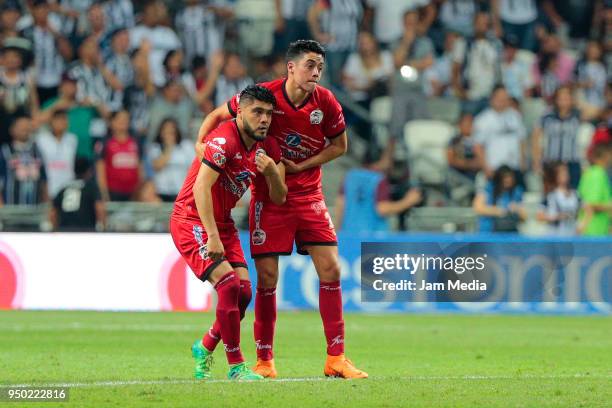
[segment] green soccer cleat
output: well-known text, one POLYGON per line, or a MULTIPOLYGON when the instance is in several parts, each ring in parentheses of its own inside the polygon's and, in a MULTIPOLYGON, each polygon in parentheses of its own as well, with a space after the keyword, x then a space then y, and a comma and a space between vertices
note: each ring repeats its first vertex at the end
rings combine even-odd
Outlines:
POLYGON ((243 362, 238 364, 231 366, 228 375, 228 379, 233 380, 262 380, 264 377, 254 372, 249 368, 247 366, 245 362, 243 362))
POLYGON ((209 351, 202 345, 201 340, 197 339, 194 343, 191 348, 192 355, 195 361, 194 377, 195 379, 204 380, 212 378, 211 369, 213 362, 213 357, 212 352, 209 351))

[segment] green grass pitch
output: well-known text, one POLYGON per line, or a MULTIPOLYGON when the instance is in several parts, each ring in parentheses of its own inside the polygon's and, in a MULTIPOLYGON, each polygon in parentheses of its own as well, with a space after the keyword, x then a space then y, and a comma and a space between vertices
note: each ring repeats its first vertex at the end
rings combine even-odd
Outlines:
MULTIPOLYGON (((325 352, 323 334, 318 312, 281 312, 277 321, 276 363, 280 379, 275 381, 240 383, 224 381, 227 367, 221 347, 215 353, 215 382, 199 383, 192 380, 192 361, 189 350, 191 344, 211 323, 212 313, 135 313, 2 311, 0 315, 0 387, 15 384, 70 385, 70 400, 64 403, 28 403, 23 406, 124 407, 138 406, 189 407, 394 407, 403 406, 426 407, 612 407, 612 316, 569 316, 430 315, 396 314, 377 315, 346 314, 347 354, 359 367, 369 372, 370 379, 350 381, 324 378, 322 374, 325 352)), ((252 312, 243 321, 243 349, 248 360, 254 362, 255 355, 252 337, 252 312)))

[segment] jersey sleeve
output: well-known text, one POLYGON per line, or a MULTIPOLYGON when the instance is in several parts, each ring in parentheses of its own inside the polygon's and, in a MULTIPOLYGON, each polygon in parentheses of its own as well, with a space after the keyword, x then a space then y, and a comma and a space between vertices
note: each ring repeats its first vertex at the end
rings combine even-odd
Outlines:
POLYGON ((323 127, 324 136, 328 139, 333 139, 343 134, 346 128, 345 120, 341 105, 339 103, 334 96, 330 93, 327 105, 323 127))
POLYGON ((202 162, 218 172, 222 172, 226 165, 227 159, 228 157, 232 157, 231 154, 232 147, 231 146, 231 141, 215 132, 214 132, 205 139, 205 148, 204 155, 202 162))
POLYGON ((227 106, 229 111, 233 118, 237 116, 237 112, 239 101, 239 94, 237 94, 227 101, 227 106))

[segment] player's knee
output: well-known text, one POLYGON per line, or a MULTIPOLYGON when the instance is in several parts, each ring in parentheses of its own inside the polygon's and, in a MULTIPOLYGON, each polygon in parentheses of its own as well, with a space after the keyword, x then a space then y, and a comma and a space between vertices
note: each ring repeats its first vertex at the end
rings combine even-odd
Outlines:
POLYGON ((341 271, 340 266, 338 262, 330 262, 319 268, 318 272, 320 280, 328 282, 336 281, 340 280, 341 271))
POLYGON ((276 268, 268 267, 262 267, 257 269, 258 281, 258 287, 269 288, 276 287, 278 280, 278 272, 276 268))

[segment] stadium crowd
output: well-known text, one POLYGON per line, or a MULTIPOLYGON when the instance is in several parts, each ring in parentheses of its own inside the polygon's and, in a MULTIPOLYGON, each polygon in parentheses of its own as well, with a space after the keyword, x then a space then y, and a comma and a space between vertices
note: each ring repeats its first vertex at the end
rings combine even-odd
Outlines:
POLYGON ((346 201, 359 199, 352 184, 375 183, 363 205, 385 204, 384 216, 402 213, 422 203, 471 205, 480 218, 480 231, 513 231, 526 216, 521 204, 525 190, 540 192, 543 202, 537 218, 559 233, 609 234, 611 140, 612 2, 605 0, 575 2, 546 0, 237 0, 132 1, 128 0, 3 0, 0 11, 0 205, 34 205, 47 202, 69 207, 75 183, 87 184, 93 201, 173 202, 194 156, 193 142, 202 117, 250 84, 285 76, 284 49, 295 39, 312 38, 322 43, 327 51, 324 83, 337 94, 344 107, 351 136, 367 147, 363 167, 381 177, 347 177, 341 191, 343 210, 365 213, 366 209, 346 201), (407 172, 421 152, 414 141, 432 136, 440 125, 445 125, 444 164, 449 171, 440 184, 447 198, 442 202, 432 200, 428 185, 407 172), (387 125, 381 130, 375 106, 385 106, 387 125), (453 191, 467 190, 462 199, 453 199, 453 191), (585 213, 577 223, 578 211, 585 213))

